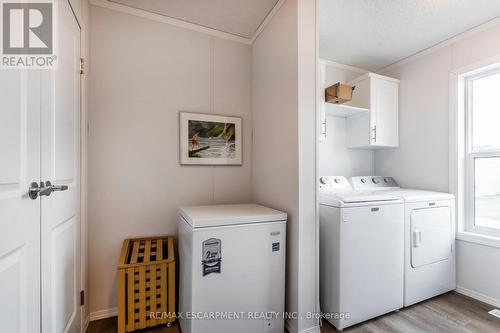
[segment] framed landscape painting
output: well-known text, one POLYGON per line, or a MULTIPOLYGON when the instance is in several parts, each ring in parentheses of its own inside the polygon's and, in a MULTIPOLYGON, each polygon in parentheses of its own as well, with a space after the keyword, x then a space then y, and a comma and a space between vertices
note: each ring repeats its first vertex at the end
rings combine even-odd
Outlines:
POLYGON ((188 165, 242 165, 242 149, 241 118, 216 115, 180 112, 180 163, 188 165))

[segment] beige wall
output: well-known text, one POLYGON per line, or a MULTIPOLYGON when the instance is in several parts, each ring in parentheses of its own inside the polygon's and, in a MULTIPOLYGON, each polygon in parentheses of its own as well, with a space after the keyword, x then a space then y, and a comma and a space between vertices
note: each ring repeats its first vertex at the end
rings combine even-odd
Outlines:
MULTIPOLYGON (((307 1, 287 0, 253 44, 252 67, 252 110, 254 137, 253 146, 253 198, 255 202, 288 212, 287 235, 287 256, 286 311, 305 313, 316 309, 317 297, 316 282, 317 278, 316 231, 316 112, 315 107, 316 87, 316 12, 315 1, 307 1)), ((313 332, 317 325, 315 320, 288 320, 287 327, 291 333, 306 331, 313 332)))
POLYGON ((252 165, 250 95, 251 89, 251 46, 221 39, 91 5, 91 59, 89 151, 89 245, 90 267, 90 313, 103 316, 107 310, 116 307, 116 264, 123 239, 133 236, 164 234, 176 234, 177 210, 182 205, 247 202, 251 200, 252 165), (178 111, 189 111, 239 116, 243 118, 243 167, 180 166, 178 159, 178 111))
MULTIPOLYGON (((378 150, 375 155, 375 170, 377 174, 392 176, 404 187, 421 188, 448 192, 450 187, 449 180, 449 134, 450 72, 489 58, 500 55, 500 25, 493 26, 487 25, 485 29, 467 36, 412 61, 403 61, 382 74, 401 78, 400 89, 400 148, 392 150, 378 150)), ((486 296, 493 302, 500 303, 500 248, 491 247, 463 241, 457 241, 457 282, 458 286, 476 296, 486 296)))
MULTIPOLYGON (((280 10, 254 43, 252 61, 252 104, 254 136, 253 145, 253 201, 288 212, 287 230, 286 305, 287 311, 298 311, 298 221, 299 217, 298 206, 298 101, 297 96, 298 92, 297 22, 297 2, 288 0, 284 4, 280 10)), ((296 320, 292 325, 296 328, 298 324, 296 320)))

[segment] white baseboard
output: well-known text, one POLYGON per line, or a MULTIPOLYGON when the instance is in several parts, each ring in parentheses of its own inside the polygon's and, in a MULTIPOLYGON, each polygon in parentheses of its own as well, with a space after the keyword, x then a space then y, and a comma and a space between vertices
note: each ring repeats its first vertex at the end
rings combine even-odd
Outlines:
POLYGON ((500 300, 495 299, 485 295, 469 289, 459 286, 457 286, 456 291, 457 292, 464 295, 475 299, 485 303, 489 304, 498 308, 500 308, 500 300))
POLYGON ((285 326, 288 333, 320 333, 320 328, 321 327, 317 326, 300 331, 300 332, 296 329, 291 327, 289 321, 285 321, 285 326))
POLYGON ((118 309, 116 308, 110 308, 112 309, 98 310, 100 311, 91 312, 90 315, 90 321, 94 321, 102 319, 104 319, 116 316, 118 315, 118 309))
POLYGON ((85 333, 87 332, 90 322, 90 318, 88 315, 85 319, 83 326, 83 328, 82 332, 85 333))

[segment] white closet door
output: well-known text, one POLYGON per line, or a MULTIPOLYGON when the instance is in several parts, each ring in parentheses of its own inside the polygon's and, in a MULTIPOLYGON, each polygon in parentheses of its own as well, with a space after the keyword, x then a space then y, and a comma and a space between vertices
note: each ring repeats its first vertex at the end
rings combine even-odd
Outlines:
POLYGON ((38 182, 40 178, 40 97, 39 89, 40 72, 33 70, 0 70, 0 332, 38 332, 40 328, 40 264, 40 200, 33 200, 27 195, 31 182, 38 182))
POLYGON ((80 332, 80 313, 79 294, 81 286, 80 271, 80 124, 80 75, 79 71, 80 53, 80 29, 67 1, 58 1, 58 65, 55 70, 44 71, 42 75, 42 131, 41 154, 42 158, 41 177, 42 181, 48 181, 57 186, 65 185, 69 188, 64 191, 55 191, 49 196, 42 196, 41 237, 42 320, 42 333, 80 332))

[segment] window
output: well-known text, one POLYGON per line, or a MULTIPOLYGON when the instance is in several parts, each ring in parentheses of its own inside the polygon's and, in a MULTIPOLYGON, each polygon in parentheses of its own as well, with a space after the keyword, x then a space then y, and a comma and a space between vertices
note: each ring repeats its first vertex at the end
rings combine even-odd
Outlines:
POLYGON ((465 78, 465 163, 465 227, 467 231, 493 236, 500 236, 500 67, 494 70, 479 71, 465 78))

